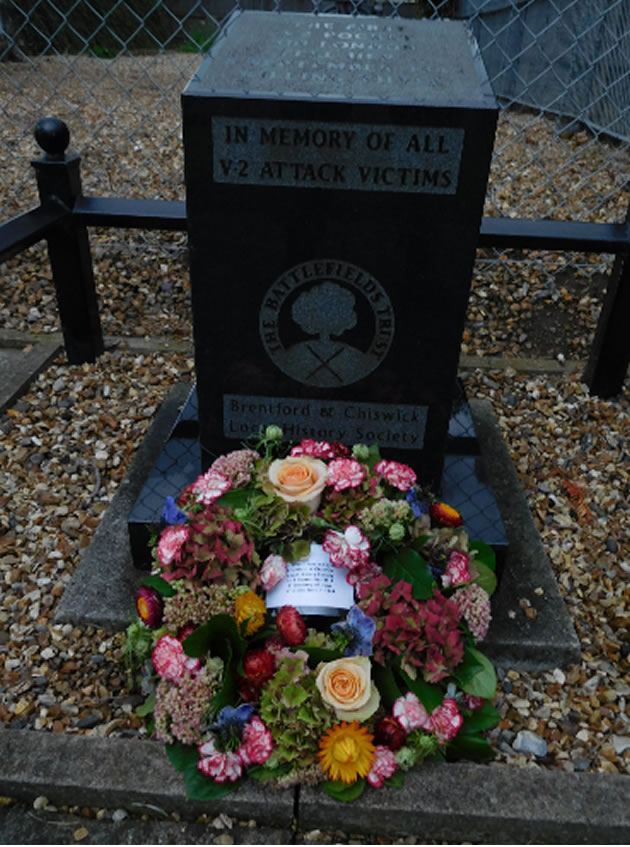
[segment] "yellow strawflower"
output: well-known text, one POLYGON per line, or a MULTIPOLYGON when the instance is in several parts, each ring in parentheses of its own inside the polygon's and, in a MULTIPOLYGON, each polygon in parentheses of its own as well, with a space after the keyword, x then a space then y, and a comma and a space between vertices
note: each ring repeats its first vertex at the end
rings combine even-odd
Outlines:
POLYGON ((263 599, 253 591, 249 591, 238 596, 235 602, 235 611, 234 616, 239 626, 245 621, 249 619, 246 629, 246 633, 249 637, 262 627, 265 621, 266 606, 263 599))
POLYGON ((333 781, 342 781, 348 784, 355 782, 359 777, 366 777, 370 770, 375 754, 375 749, 372 743, 373 736, 366 727, 362 727, 357 720, 350 723, 344 722, 337 724, 327 731, 320 740, 318 757, 322 768, 333 781))

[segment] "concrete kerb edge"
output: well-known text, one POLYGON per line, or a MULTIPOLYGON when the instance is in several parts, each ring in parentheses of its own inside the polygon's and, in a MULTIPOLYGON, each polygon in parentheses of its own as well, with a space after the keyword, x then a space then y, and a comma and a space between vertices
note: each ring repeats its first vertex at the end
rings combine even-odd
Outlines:
POLYGON ((56 805, 125 808, 135 814, 178 811, 186 820, 222 812, 238 820, 256 820, 258 824, 279 829, 309 831, 315 829, 379 836, 424 838, 502 843, 630 843, 630 781, 625 777, 606 774, 579 774, 468 763, 429 765, 406 775, 403 789, 369 790, 354 804, 340 804, 315 788, 301 788, 295 804, 293 790, 272 790, 254 780, 217 801, 209 803, 186 799, 183 777, 172 769, 161 745, 154 741, 55 734, 22 730, 0 729, 0 794, 30 802, 40 794, 56 805))

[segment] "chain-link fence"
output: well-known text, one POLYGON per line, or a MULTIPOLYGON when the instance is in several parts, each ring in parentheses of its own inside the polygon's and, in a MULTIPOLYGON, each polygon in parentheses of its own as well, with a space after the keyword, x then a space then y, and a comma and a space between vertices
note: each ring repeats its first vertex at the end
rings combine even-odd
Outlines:
MULTIPOLYGON (((0 94, 3 104, 0 144, 5 159, 0 178, 3 187, 1 221, 24 210, 38 201, 28 161, 39 153, 31 135, 36 121, 44 115, 57 115, 71 127, 71 147, 80 153, 85 194, 183 199, 180 93, 236 6, 229 0, 0 0, 0 94)), ((630 0, 311 0, 235 0, 239 7, 274 10, 467 19, 478 40, 501 110, 485 214, 516 217, 601 221, 622 221, 627 210, 630 167, 630 0)), ((606 257, 480 250, 464 352, 529 354, 537 351, 536 335, 549 334, 555 326, 541 322, 538 306, 553 303, 558 324, 572 336, 558 351, 584 358, 601 299, 608 263, 606 257), (505 327, 489 332, 484 308, 488 298, 501 298, 505 327)), ((104 310, 104 331, 147 334, 164 327, 165 298, 171 295, 176 264, 185 289, 184 237, 180 235, 119 233, 97 234, 95 252, 110 276, 99 276, 100 293, 106 298, 105 282, 135 254, 147 261, 147 242, 166 250, 154 265, 154 286, 144 276, 126 296, 139 321, 104 310), (111 254, 112 243, 124 244, 127 253, 111 254)), ((17 294, 0 315, 19 326, 45 330, 57 327, 29 314, 17 294)), ((7 278, 15 281, 13 264, 7 278)))

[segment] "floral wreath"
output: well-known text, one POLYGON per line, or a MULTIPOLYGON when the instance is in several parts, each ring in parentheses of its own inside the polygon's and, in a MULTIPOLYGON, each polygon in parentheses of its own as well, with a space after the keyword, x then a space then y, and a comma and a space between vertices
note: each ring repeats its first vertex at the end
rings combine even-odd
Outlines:
POLYGON ((380 458, 377 446, 332 444, 306 439, 286 453, 281 428, 269 425, 256 444, 220 457, 175 499, 167 497, 161 533, 152 539, 154 567, 136 596, 138 619, 128 627, 125 654, 130 674, 148 696, 137 713, 146 717, 157 739, 163 741, 172 764, 184 774, 189 798, 211 800, 237 788, 249 777, 283 787, 320 784, 336 800, 353 801, 369 786, 401 786, 405 772, 427 760, 490 759, 494 751, 482 734, 500 719, 495 707, 496 677, 492 664, 475 645, 485 637, 490 620, 490 596, 496 587, 495 560, 491 547, 468 539, 458 512, 420 487, 410 466, 380 458), (264 597, 307 557, 313 543, 321 544, 333 568, 341 568, 354 592, 354 603, 343 620, 311 619, 292 605, 267 610, 264 597))

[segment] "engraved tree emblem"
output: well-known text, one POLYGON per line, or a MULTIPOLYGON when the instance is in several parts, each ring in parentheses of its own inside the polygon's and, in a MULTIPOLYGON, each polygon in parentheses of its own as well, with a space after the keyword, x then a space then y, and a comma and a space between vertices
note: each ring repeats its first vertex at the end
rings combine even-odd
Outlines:
POLYGON ((331 281, 326 281, 299 295, 292 308, 292 318, 301 328, 305 334, 317 336, 317 340, 306 344, 308 351, 315 357, 316 365, 306 376, 307 381, 324 369, 341 383, 343 379, 331 363, 346 350, 351 349, 346 343, 331 340, 357 325, 357 316, 355 310, 356 298, 351 292, 331 281))

